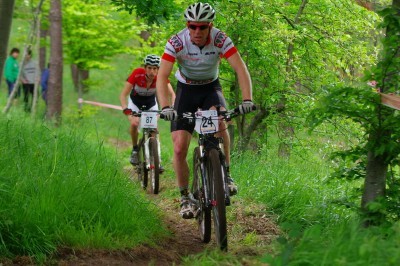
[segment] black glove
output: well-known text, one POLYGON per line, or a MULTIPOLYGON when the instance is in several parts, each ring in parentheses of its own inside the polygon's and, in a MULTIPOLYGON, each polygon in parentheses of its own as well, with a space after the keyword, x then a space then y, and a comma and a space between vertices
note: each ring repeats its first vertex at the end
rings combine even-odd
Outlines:
POLYGON ((126 116, 131 115, 132 115, 133 111, 131 109, 127 108, 123 109, 123 114, 128 115, 126 116))
POLYGON ((164 120, 169 121, 175 121, 177 118, 177 112, 171 107, 167 107, 169 106, 165 107, 164 107, 161 112, 161 116, 162 116, 164 120))
POLYGON ((239 106, 238 105, 239 109, 240 114, 244 114, 249 113, 253 110, 254 106, 254 103, 250 100, 244 100, 239 106))

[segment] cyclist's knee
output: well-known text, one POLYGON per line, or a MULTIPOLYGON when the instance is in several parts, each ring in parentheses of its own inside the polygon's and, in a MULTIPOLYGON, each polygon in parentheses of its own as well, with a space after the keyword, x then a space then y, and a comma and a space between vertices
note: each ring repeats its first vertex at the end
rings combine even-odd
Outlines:
POLYGON ((188 147, 185 145, 180 144, 180 146, 178 143, 174 145, 174 152, 175 158, 179 159, 180 160, 184 160, 186 158, 188 151, 188 147))
POLYGON ((188 150, 190 139, 190 135, 188 138, 185 133, 179 132, 173 132, 174 153, 175 158, 184 160, 186 157, 188 150))
POLYGON ((132 129, 137 129, 139 125, 139 119, 136 117, 130 117, 129 119, 132 129))
POLYGON ((218 106, 212 106, 208 109, 211 110, 226 111, 226 108, 220 105, 216 105, 218 106))

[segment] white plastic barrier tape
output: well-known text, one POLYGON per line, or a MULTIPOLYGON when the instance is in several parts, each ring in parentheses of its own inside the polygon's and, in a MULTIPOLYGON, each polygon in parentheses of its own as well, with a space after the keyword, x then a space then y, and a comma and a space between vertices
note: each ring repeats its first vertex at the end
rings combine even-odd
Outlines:
POLYGON ((78 103, 83 104, 81 103, 91 104, 91 105, 103 107, 117 110, 122 110, 122 107, 120 106, 109 104, 97 102, 84 100, 81 98, 79 98, 78 101, 78 103))

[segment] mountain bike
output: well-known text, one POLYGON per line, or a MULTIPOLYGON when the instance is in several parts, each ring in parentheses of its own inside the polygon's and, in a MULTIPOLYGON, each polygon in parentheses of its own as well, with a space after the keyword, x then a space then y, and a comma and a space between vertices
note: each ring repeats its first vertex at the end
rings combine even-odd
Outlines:
POLYGON ((201 239, 205 244, 211 241, 211 216, 213 219, 215 236, 218 247, 223 251, 227 251, 228 245, 226 211, 226 206, 230 206, 231 202, 230 199, 225 158, 223 144, 223 139, 214 135, 218 132, 218 124, 220 119, 228 121, 240 114, 237 108, 229 111, 220 111, 214 110, 198 111, 193 114, 189 113, 185 113, 179 116, 179 119, 186 119, 188 123, 195 123, 195 131, 199 133, 198 146, 194 149, 193 158, 193 179, 191 188, 191 192, 196 206, 194 211, 198 226, 201 239))
POLYGON ((140 127, 142 131, 142 136, 138 144, 138 164, 136 168, 136 172, 138 177, 139 182, 141 182, 142 187, 146 190, 148 185, 148 181, 150 178, 150 187, 151 193, 155 194, 159 194, 159 186, 160 164, 160 145, 158 140, 157 119, 157 114, 161 111, 151 110, 141 111, 132 113, 133 116, 140 117, 140 127))

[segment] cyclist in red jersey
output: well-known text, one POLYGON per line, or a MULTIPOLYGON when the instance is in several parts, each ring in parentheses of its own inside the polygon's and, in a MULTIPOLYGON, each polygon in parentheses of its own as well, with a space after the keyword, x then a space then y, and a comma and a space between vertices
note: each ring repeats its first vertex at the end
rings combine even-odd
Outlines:
MULTIPOLYGON (((188 189, 189 169, 186 158, 194 126, 189 126, 181 121, 175 121, 177 113, 194 112, 199 108, 204 110, 220 108, 222 110, 226 109, 225 100, 222 93, 222 89, 218 79, 219 66, 221 58, 225 58, 237 74, 242 94, 243 101, 239 108, 242 114, 250 112, 253 108, 251 79, 247 68, 232 41, 225 33, 214 27, 212 23, 215 18, 215 11, 209 4, 200 2, 191 5, 186 9, 184 16, 187 22, 187 27, 169 39, 162 57, 157 83, 157 91, 159 102, 162 107, 162 113, 166 120, 172 120, 171 127, 174 149, 173 163, 181 195, 181 216, 186 219, 193 218, 191 196, 188 189), (179 68, 175 75, 178 80, 176 95, 177 95, 174 107, 170 106, 167 99, 168 91, 168 78, 172 71, 174 62, 178 63, 179 68)), ((221 122, 219 126, 221 131, 220 135, 224 138, 224 149, 228 174, 228 184, 231 196, 237 193, 237 188, 229 174, 229 166, 230 162, 229 149, 230 142, 225 123, 221 122)))
MULTIPOLYGON (((157 75, 160 64, 160 57, 155 55, 148 55, 144 60, 144 68, 136 68, 128 78, 120 95, 121 106, 125 115, 127 115, 130 123, 130 133, 133 147, 130 159, 131 164, 136 165, 138 164, 138 136, 139 132, 138 128, 139 124, 139 118, 137 117, 131 116, 132 112, 137 112, 140 110, 159 110, 156 98, 156 85, 157 75)), ((168 101, 174 102, 175 98, 175 94, 170 83, 168 81, 167 88, 169 97, 168 101)))

